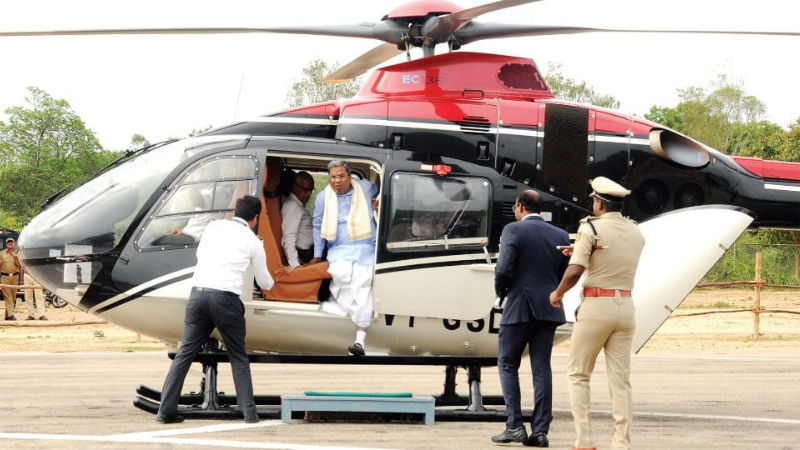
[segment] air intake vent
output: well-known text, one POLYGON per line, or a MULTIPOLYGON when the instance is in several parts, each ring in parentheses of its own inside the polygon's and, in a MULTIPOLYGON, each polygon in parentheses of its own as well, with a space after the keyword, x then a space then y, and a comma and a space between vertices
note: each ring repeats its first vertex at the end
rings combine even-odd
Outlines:
POLYGON ((546 84, 539 73, 533 65, 527 64, 510 63, 504 65, 499 72, 498 77, 503 85, 507 88, 513 89, 536 90, 547 90, 546 84))
POLYGON ((501 213, 504 218, 507 219, 515 220, 516 219, 514 211, 514 208, 515 202, 503 202, 502 205, 501 213))
POLYGON ((476 132, 485 133, 489 131, 491 127, 491 123, 488 119, 481 117, 471 116, 467 116, 459 123, 462 131, 469 132, 476 132))
POLYGON ((556 187, 577 198, 585 198, 587 187, 588 125, 589 117, 589 111, 585 108, 554 104, 547 104, 545 118, 545 134, 543 142, 543 178, 545 183, 556 187))

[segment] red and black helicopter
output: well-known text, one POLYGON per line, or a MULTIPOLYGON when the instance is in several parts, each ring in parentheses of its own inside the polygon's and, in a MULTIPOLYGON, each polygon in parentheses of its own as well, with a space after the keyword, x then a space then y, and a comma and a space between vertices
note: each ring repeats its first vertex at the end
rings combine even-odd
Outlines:
MULTIPOLYGON (((637 350, 642 346, 733 241, 747 228, 800 229, 800 164, 729 156, 659 124, 608 109, 556 100, 531 58, 465 52, 433 53, 438 44, 456 50, 479 39, 628 30, 482 23, 472 20, 485 13, 534 1, 504 0, 466 9, 445 1, 425 0, 403 4, 374 24, 330 27, 133 29, 0 32, 1 36, 271 32, 373 38, 384 42, 329 76, 331 81, 353 78, 403 51, 421 47, 423 58, 374 70, 356 97, 296 108, 211 130, 201 137, 152 146, 123 157, 115 166, 46 208, 22 231, 19 244, 23 264, 46 288, 83 309, 138 332, 177 344, 195 260, 198 226, 230 214, 233 200, 244 193, 264 195, 265 208, 258 226, 276 285, 271 291, 245 293, 248 347, 255 351, 325 355, 340 353, 351 326, 348 321, 319 311, 316 295, 326 267, 311 265, 288 271, 280 249, 279 178, 286 169, 322 172, 329 159, 348 159, 357 175, 381 186, 375 280, 376 314, 368 348, 384 357, 495 357, 499 309, 492 307, 492 265, 503 225, 513 220, 514 196, 523 188, 541 192, 545 219, 573 233, 579 220, 591 213, 588 180, 601 175, 612 179, 634 191, 623 212, 641 223, 648 241, 637 278, 637 350)), ((699 33, 800 35, 795 32, 722 32, 694 30, 699 33)), ((492 363, 451 359, 446 365, 476 367, 492 363)), ((570 334, 569 324, 558 331, 559 341, 570 334)), ((306 356, 305 361, 326 362, 306 356)))

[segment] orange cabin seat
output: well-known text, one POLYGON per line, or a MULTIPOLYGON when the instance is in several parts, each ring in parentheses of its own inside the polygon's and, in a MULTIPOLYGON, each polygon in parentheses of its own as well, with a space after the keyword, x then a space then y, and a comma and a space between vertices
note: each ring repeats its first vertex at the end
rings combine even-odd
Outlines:
MULTIPOLYGON (((319 289, 323 279, 331 277, 327 272, 328 262, 322 262, 300 266, 291 271, 286 262, 286 258, 281 244, 282 234, 281 196, 267 197, 262 196, 262 210, 259 217, 258 228, 258 235, 262 238, 267 260, 267 267, 275 282, 273 288, 269 290, 262 290, 266 299, 282 301, 313 303, 317 301, 319 289)), ((271 193, 276 191, 280 178, 282 167, 279 158, 268 157, 264 178, 264 191, 271 193)))

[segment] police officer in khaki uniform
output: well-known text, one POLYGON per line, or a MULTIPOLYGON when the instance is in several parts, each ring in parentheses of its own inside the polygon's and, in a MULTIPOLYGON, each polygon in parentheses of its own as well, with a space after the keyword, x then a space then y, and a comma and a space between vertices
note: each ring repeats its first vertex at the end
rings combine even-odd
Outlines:
POLYGON ((567 370, 572 414, 574 419, 577 436, 575 449, 594 449, 589 411, 590 401, 590 379, 599 351, 604 349, 615 429, 612 447, 616 449, 630 449, 630 427, 632 419, 632 401, 630 379, 631 346, 635 328, 635 311, 631 296, 635 274, 644 244, 644 239, 636 223, 623 217, 620 212, 625 198, 631 192, 608 178, 598 177, 591 181, 594 215, 581 220, 573 249, 564 250, 565 255, 571 256, 568 268, 558 287, 550 295, 551 304, 557 307, 566 292, 574 286, 585 272, 581 302, 572 334, 569 361, 567 370))
MULTIPOLYGON (((7 285, 19 285, 19 278, 20 265, 15 246, 15 242, 13 238, 8 238, 6 241, 6 248, 0 251, 0 284, 7 285)), ((14 314, 17 288, 3 287, 2 292, 5 302, 5 320, 17 320, 14 314)))

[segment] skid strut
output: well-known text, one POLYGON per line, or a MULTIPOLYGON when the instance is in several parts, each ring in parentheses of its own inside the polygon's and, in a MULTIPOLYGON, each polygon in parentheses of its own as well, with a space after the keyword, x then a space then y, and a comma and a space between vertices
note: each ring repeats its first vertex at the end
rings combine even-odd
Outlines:
MULTIPOLYGON (((443 421, 502 421, 506 419, 505 412, 486 409, 483 405, 504 405, 502 396, 483 396, 480 389, 481 367, 496 366, 496 358, 490 357, 427 356, 423 357, 389 356, 365 356, 361 357, 322 355, 293 355, 249 354, 250 363, 336 364, 357 365, 434 365, 445 366, 445 379, 442 395, 435 396, 436 420, 443 421), (467 369, 469 392, 468 396, 459 395, 456 390, 456 377, 459 366, 467 369), (444 408, 463 406, 467 409, 444 408)), ((227 354, 219 351, 217 340, 211 340, 202 353, 197 355, 194 361, 203 364, 203 376, 199 392, 181 396, 179 400, 179 414, 190 419, 224 419, 229 420, 242 418, 242 413, 234 407, 238 401, 235 395, 226 395, 217 391, 218 363, 228 363, 227 354)), ((137 390, 138 397, 133 402, 136 407, 153 414, 157 413, 162 392, 141 385, 137 390)), ((261 418, 280 418, 280 395, 256 395, 257 414, 261 418)))

